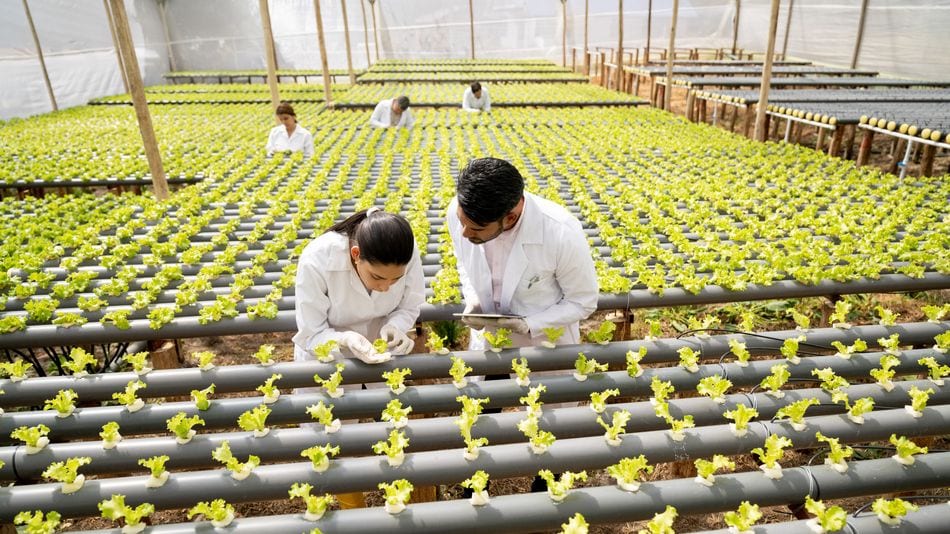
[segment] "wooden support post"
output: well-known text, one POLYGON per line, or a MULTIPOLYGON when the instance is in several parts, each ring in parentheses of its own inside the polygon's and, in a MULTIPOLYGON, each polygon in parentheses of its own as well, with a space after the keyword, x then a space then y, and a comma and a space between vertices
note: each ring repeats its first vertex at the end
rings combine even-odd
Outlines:
POLYGON ((787 48, 788 44, 793 10, 794 4, 794 0, 789 0, 789 3, 784 36, 782 52, 781 56, 784 61, 786 58, 787 48))
POLYGON ((759 99, 757 105, 757 111, 755 132, 754 136, 756 140, 764 141, 766 135, 765 122, 771 78, 779 10, 780 4, 780 0, 771 0, 771 10, 765 62, 763 69, 759 99))
POLYGON ((588 52, 589 42, 588 38, 589 30, 589 0, 585 0, 584 30, 584 72, 588 77, 590 74, 590 65, 588 52))
POLYGON ((859 167, 867 164, 871 150, 873 141, 874 133, 872 130, 865 130, 863 132, 862 139, 857 156, 856 165, 859 167))
POLYGON ((623 57, 623 0, 618 0, 618 47, 616 55, 616 85, 618 90, 621 90, 622 79, 623 69, 622 71, 623 57))
POLYGON ((679 0, 673 0, 672 14, 668 49, 666 73, 666 85, 664 88, 663 110, 671 111, 671 103, 673 76, 673 70, 675 39, 676 30, 678 15, 679 0))
POLYGON ((886 171, 891 174, 897 173, 898 167, 903 158, 904 147, 906 146, 906 140, 897 137, 893 145, 893 152, 886 171))
POLYGON ((156 198, 162 201, 167 199, 169 195, 168 187, 162 164, 161 157, 150 116, 137 60, 123 0, 109 0, 116 27, 116 31, 124 63, 127 67, 133 103, 152 179, 153 189, 156 198))
POLYGON ((321 58, 321 65, 323 78, 325 101, 326 107, 332 107, 331 84, 329 73, 328 61, 322 21, 322 16, 320 4, 320 0, 313 0, 315 14, 317 34, 321 58))
POLYGON ((469 0, 468 5, 469 9, 470 21, 470 43, 471 59, 476 59, 475 46, 474 25, 473 2, 472 0, 469 0))
POLYGON ((734 106, 726 106, 723 116, 724 124, 725 129, 731 132, 734 130, 734 126, 738 109, 734 106))
POLYGON ((172 72, 176 72, 178 70, 173 51, 171 42, 169 29, 166 14, 166 6, 167 0, 159 0, 159 8, 161 21, 166 44, 169 66, 172 72))
POLYGON ((646 39, 644 52, 643 59, 644 66, 650 62, 650 47, 651 41, 652 19, 652 0, 648 0, 647 26, 646 31, 646 39))
POLYGON ((58 107, 49 77, 43 53, 41 46, 32 17, 27 0, 22 0, 29 27, 33 38, 48 95, 53 111, 57 111, 58 107))
MULTIPOLYGON (((751 126, 755 119, 752 106, 751 105, 747 105, 744 112, 743 127, 742 135, 747 138, 749 137, 751 126)), ((768 131, 768 127, 766 126, 766 131, 768 131)))
MULTIPOLYGON (((567 8, 566 6, 567 0, 561 0, 562 6, 562 66, 566 68, 566 51, 567 29, 567 8)), ((469 0, 470 6, 472 0, 469 0)))
POLYGON ((933 175, 934 159, 935 159, 936 147, 932 145, 924 145, 922 159, 920 170, 920 175, 928 177, 933 175))
POLYGON ((816 150, 822 151, 826 134, 826 128, 817 127, 818 132, 817 130, 816 150))
POLYGON ((379 51, 379 43, 375 10, 376 0, 366 0, 369 1, 372 20, 374 40, 375 46, 376 59, 378 62, 380 58, 379 51))
POLYGON ((601 84, 603 87, 607 87, 606 62, 606 53, 601 52, 600 57, 600 72, 601 84))
POLYGON ((868 0, 862 0, 862 2, 858 30, 850 66, 851 69, 855 69, 857 65, 863 38, 865 26, 868 3, 868 0))
POLYGON ((353 67, 351 46, 350 39, 346 6, 346 0, 340 0, 341 4, 341 10, 344 27, 344 32, 346 52, 347 63, 349 79, 351 85, 356 83, 356 76, 353 67))
POLYGON ((845 131, 844 138, 844 152, 843 157, 848 160, 852 159, 854 155, 854 143, 857 127, 858 126, 852 124, 844 127, 845 131))
MULTIPOLYGON (((741 5, 740 0, 735 0, 735 14, 733 22, 733 37, 731 51, 732 49, 732 54, 736 54, 737 48, 737 43, 739 27, 740 17, 740 11, 741 5)), ((671 54, 673 49, 671 45, 671 54)))
POLYGON ((842 139, 843 139, 845 127, 841 126, 836 126, 829 147, 828 154, 832 156, 837 156, 840 151, 842 139))
POLYGON ((367 69, 369 69, 372 64, 370 54, 370 50, 368 37, 369 37, 365 8, 363 0, 358 0, 360 4, 361 9, 363 26, 364 32, 364 38, 365 48, 367 60, 367 69))
POLYGON ((269 13, 268 0, 259 0, 259 5, 263 31, 264 35, 265 53, 265 59, 267 67, 267 81, 270 91, 273 111, 275 112, 280 102, 276 73, 276 65, 273 50, 274 46, 269 13))
POLYGON ((127 74, 122 60, 122 56, 120 51, 115 29, 114 18, 109 5, 108 0, 103 0, 103 2, 107 17, 111 36, 117 57, 117 62, 125 90, 127 94, 131 92, 130 91, 127 74))

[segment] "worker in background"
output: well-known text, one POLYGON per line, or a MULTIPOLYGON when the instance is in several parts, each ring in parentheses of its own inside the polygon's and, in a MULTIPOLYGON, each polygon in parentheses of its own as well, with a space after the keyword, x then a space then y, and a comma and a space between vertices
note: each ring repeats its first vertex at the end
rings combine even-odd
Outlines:
POLYGON ((372 127, 381 128, 402 127, 411 130, 415 122, 410 109, 410 99, 406 96, 399 96, 399 97, 380 101, 376 106, 370 119, 370 124, 372 127))
POLYGON ((473 82, 464 92, 462 102, 462 110, 472 112, 489 112, 491 108, 491 100, 487 89, 483 88, 479 82, 473 82))
POLYGON ((314 152, 314 144, 312 134, 298 123, 293 107, 288 102, 281 102, 276 109, 276 117, 281 124, 271 129, 266 146, 268 154, 279 151, 303 152, 305 158, 310 158, 314 152))

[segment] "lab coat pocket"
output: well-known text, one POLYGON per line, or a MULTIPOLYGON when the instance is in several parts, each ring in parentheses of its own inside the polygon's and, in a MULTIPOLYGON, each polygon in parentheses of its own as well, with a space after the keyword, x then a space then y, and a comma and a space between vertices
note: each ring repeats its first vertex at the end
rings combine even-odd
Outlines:
POLYGON ((557 285, 552 272, 540 272, 538 273, 532 273, 527 276, 523 277, 518 287, 515 299, 526 308, 532 311, 545 308, 555 303, 557 299, 556 295, 557 285))

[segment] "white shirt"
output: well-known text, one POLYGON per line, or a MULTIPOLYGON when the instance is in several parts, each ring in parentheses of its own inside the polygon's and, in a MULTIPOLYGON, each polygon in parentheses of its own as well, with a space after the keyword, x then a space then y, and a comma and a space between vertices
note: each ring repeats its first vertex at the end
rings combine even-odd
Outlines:
POLYGON ((403 277, 390 286, 389 291, 368 293, 351 263, 348 238, 336 232, 328 232, 319 236, 305 247, 298 264, 295 293, 297 333, 293 337, 295 348, 295 361, 314 360, 312 348, 333 339, 338 339, 342 332, 355 331, 371 341, 378 338, 381 327, 390 323, 401 331, 409 331, 414 325, 424 301, 424 280, 418 249, 414 248, 413 256, 403 277))
POLYGON ((394 115, 392 112, 393 99, 388 99, 379 102, 376 106, 370 118, 370 126, 378 128, 401 127, 411 130, 415 122, 410 109, 404 110, 396 123, 393 124, 394 115))
POLYGON ((492 280, 492 298, 496 309, 500 308, 502 289, 506 266, 512 249, 521 229, 523 217, 519 217, 514 226, 510 229, 501 233, 498 237, 483 244, 485 255, 491 272, 492 280))
POLYGON ((453 199, 447 210, 447 222, 457 258, 462 290, 466 303, 478 303, 484 313, 500 313, 523 315, 530 331, 528 336, 512 334, 514 346, 527 346, 537 344, 544 339, 542 328, 560 326, 566 329, 559 343, 576 343, 580 342, 579 321, 589 316, 596 309, 599 293, 596 273, 587 238, 579 221, 561 206, 526 192, 520 228, 514 240, 504 266, 499 307, 494 305, 492 273, 483 245, 475 245, 462 236, 462 226, 457 215, 458 199, 453 199))
POLYGON ((485 87, 481 87, 481 98, 476 98, 470 87, 467 87, 464 92, 462 102, 462 109, 465 111, 479 111, 479 110, 487 112, 491 110, 491 103, 488 91, 485 87))
POLYGON ((276 151, 302 151, 305 157, 308 158, 314 154, 314 144, 312 134, 303 127, 297 124, 292 135, 288 135, 285 125, 278 125, 271 129, 267 142, 266 149, 268 153, 272 153, 276 151))

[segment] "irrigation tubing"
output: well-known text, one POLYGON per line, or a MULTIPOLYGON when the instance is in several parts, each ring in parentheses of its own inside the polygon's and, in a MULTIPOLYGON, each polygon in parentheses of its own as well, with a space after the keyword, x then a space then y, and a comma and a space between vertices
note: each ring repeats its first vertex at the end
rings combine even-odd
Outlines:
MULTIPOLYGON (((838 531, 845 534, 894 534, 898 532, 918 534, 943 534, 947 531, 950 502, 919 507, 919 511, 910 511, 901 519, 899 527, 888 525, 880 521, 874 513, 868 513, 858 516, 847 516, 845 527, 838 531)), ((749 530, 754 534, 799 534, 811 531, 806 520, 757 525, 749 530)), ((727 529, 705 531, 695 534, 733 534, 727 529)))

